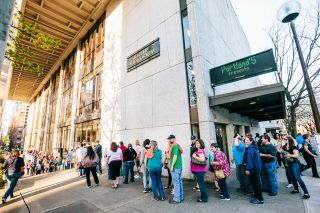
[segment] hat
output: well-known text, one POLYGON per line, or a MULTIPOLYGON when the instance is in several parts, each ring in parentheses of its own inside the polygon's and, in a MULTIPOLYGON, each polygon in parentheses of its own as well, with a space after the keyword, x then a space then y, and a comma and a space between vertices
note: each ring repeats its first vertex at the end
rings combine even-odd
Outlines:
POLYGON ((174 139, 177 138, 173 135, 169 135, 167 139, 170 140, 170 139, 174 139))
POLYGON ((191 140, 196 140, 196 136, 192 135, 191 138, 191 140))

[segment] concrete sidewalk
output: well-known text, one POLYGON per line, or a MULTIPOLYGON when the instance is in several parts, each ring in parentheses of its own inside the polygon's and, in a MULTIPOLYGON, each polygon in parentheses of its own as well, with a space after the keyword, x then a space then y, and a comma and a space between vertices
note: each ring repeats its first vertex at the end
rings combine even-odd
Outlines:
MULTIPOLYGON (((253 205, 249 203, 250 196, 245 196, 236 190, 238 184, 233 175, 228 180, 228 185, 231 196, 231 201, 220 201, 211 184, 208 184, 209 202, 205 204, 197 203, 196 200, 200 193, 192 191, 195 183, 191 181, 184 181, 185 191, 185 200, 182 204, 174 205, 170 205, 167 201, 163 202, 152 201, 151 194, 146 194, 142 193, 141 179, 137 180, 134 184, 122 185, 116 190, 111 188, 111 184, 107 179, 106 175, 99 176, 101 185, 90 189, 86 189, 85 179, 77 177, 77 173, 73 170, 65 171, 58 173, 25 178, 19 181, 18 188, 20 190, 15 192, 15 198, 8 201, 6 205, 0 207, 0 213, 11 212, 28 212, 27 208, 19 194, 21 192, 32 213, 45 212, 64 212, 68 213, 79 212, 142 212, 197 212, 211 212, 216 211, 228 213, 235 212, 246 213, 251 212, 268 213, 266 212, 293 213, 299 213, 304 212, 313 213, 318 212, 319 207, 320 180, 315 178, 307 177, 309 171, 305 172, 304 180, 305 180, 311 195, 311 200, 302 201, 300 194, 291 195, 289 190, 285 188, 286 184, 284 169, 279 169, 279 196, 271 197, 264 193, 265 201, 265 205, 253 205)), ((3 194, 5 190, 1 190, 0 193, 3 194)), ((167 197, 171 196, 167 192, 167 197)), ((168 181, 164 178, 164 182, 168 181)))

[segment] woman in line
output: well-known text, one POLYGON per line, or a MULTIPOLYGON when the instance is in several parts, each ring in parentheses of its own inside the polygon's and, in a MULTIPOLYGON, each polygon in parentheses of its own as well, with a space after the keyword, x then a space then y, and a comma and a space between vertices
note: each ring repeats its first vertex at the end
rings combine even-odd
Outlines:
POLYGON ((168 174, 168 183, 166 187, 164 188, 170 190, 172 189, 172 177, 171 172, 169 166, 170 168, 170 158, 168 154, 168 151, 166 151, 164 155, 164 169, 166 169, 168 174))
POLYGON ((141 170, 143 174, 143 184, 144 188, 143 192, 145 193, 149 193, 151 190, 151 182, 150 173, 146 165, 144 164, 145 160, 145 156, 146 152, 150 147, 150 141, 149 139, 145 139, 143 143, 143 149, 141 153, 141 157, 140 162, 142 163, 141 168, 141 170))
POLYGON ((107 153, 107 163, 109 168, 110 174, 110 179, 112 180, 113 184, 112 188, 115 189, 117 189, 119 185, 118 177, 120 176, 120 171, 122 164, 122 162, 123 158, 121 149, 118 146, 116 142, 112 142, 110 148, 110 149, 107 153))
POLYGON ((91 145, 87 149, 87 153, 83 159, 81 160, 81 164, 85 169, 87 185, 87 188, 91 188, 90 173, 91 172, 95 182, 95 186, 99 186, 99 180, 96 172, 96 168, 98 164, 99 160, 99 158, 97 154, 94 151, 91 145))
POLYGON ((13 195, 13 192, 18 180, 22 175, 24 171, 23 167, 25 166, 23 158, 19 157, 20 154, 18 150, 13 150, 12 153, 11 157, 10 157, 5 161, 2 168, 7 170, 6 177, 9 183, 10 183, 8 188, 2 198, 2 204, 5 204, 8 197, 11 196, 12 199, 13 195))
POLYGON ((299 155, 299 151, 297 147, 295 146, 293 138, 289 137, 287 138, 288 142, 285 145, 289 153, 284 155, 290 168, 291 176, 294 189, 294 190, 290 192, 293 194, 299 193, 298 186, 298 182, 304 193, 303 198, 306 199, 310 198, 310 196, 307 189, 305 184, 301 178, 300 165, 299 167, 298 161, 299 155))
POLYGON ((226 156, 223 152, 219 150, 219 145, 216 143, 214 143, 210 145, 213 147, 212 149, 214 153, 214 160, 213 164, 214 164, 215 175, 219 185, 221 191, 220 194, 220 199, 225 201, 229 201, 230 200, 230 196, 228 190, 226 180, 227 177, 230 176, 230 169, 227 157, 226 156))
POLYGON ((254 193, 254 197, 255 198, 250 201, 252 204, 262 204, 265 202, 264 201, 262 193, 262 185, 261 180, 260 173, 262 169, 262 163, 259 152, 258 148, 255 144, 254 139, 251 137, 246 137, 245 140, 246 148, 243 161, 245 168, 246 175, 249 176, 250 183, 252 187, 254 193))
MULTIPOLYGON (((210 151, 211 150, 209 154, 209 171, 213 173, 214 173, 214 163, 213 165, 214 160, 214 156, 213 147, 211 143, 210 147, 210 151)), ((220 190, 217 180, 215 177, 216 176, 213 176, 214 186, 216 192, 219 192, 220 190)))
MULTIPOLYGON (((288 185, 285 187, 290 188, 293 186, 292 183, 292 176, 290 167, 288 163, 287 162, 289 161, 284 158, 284 160, 283 161, 286 173, 287 181, 288 181, 288 185)), ((285 144, 283 146, 279 147, 277 147, 277 150, 279 154, 280 152, 282 156, 288 152, 289 152, 288 138, 287 135, 284 135, 282 138, 282 139, 285 144)))
POLYGON ((208 201, 208 197, 207 190, 205 182, 205 175, 208 170, 208 168, 206 162, 205 154, 204 149, 205 149, 205 145, 202 139, 198 139, 195 144, 195 152, 192 154, 191 159, 192 157, 191 164, 191 171, 195 174, 198 185, 200 190, 201 196, 197 201, 197 202, 202 202, 206 203, 208 201))
POLYGON ((159 201, 159 200, 163 201, 166 200, 163 186, 161 178, 163 161, 162 160, 162 151, 158 148, 157 143, 156 141, 151 141, 150 144, 150 148, 151 149, 147 150, 144 163, 147 167, 150 173, 151 178, 152 182, 152 190, 154 198, 154 200, 159 201))
MULTIPOLYGON (((281 149, 282 145, 282 141, 280 137, 280 134, 278 133, 274 133, 273 137, 276 143, 277 150, 281 149)), ((281 153, 278 150, 277 154, 276 158, 277 157, 278 168, 280 168, 281 167, 282 159, 281 153)))

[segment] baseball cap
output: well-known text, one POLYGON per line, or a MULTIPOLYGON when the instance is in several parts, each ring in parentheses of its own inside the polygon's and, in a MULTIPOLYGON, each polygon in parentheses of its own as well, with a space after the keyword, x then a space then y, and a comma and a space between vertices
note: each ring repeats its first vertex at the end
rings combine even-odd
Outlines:
POLYGON ((171 139, 175 139, 176 137, 175 136, 171 134, 172 135, 169 135, 167 139, 170 140, 171 139))

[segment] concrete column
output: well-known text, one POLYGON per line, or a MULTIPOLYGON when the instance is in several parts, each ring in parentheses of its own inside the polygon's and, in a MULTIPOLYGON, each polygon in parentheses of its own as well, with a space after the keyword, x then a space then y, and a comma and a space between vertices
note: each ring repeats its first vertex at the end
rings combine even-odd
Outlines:
POLYGON ((79 102, 78 101, 78 89, 79 85, 80 69, 80 64, 81 48, 79 44, 78 46, 76 56, 75 67, 74 76, 74 80, 72 100, 71 122, 71 130, 70 132, 68 148, 69 150, 75 148, 76 144, 75 143, 75 119, 77 116, 77 106, 79 102))
POLYGON ((40 148, 41 139, 41 135, 43 127, 43 125, 42 127, 43 123, 42 120, 43 122, 44 108, 44 100, 45 94, 44 89, 42 89, 41 93, 40 105, 38 114, 39 114, 38 124, 37 133, 36 142, 35 146, 36 150, 39 150, 40 148))
POLYGON ((32 147, 33 150, 35 147, 36 136, 35 134, 37 133, 36 129, 38 116, 39 100, 39 98, 37 97, 35 102, 35 106, 33 115, 32 128, 32 133, 30 146, 32 147))
POLYGON ((58 130, 57 125, 59 121, 59 119, 61 104, 62 90, 63 74, 63 70, 62 65, 60 69, 59 82, 58 91, 58 95, 56 103, 56 107, 55 118, 55 122, 53 138, 53 150, 57 150, 57 142, 58 130))
POLYGON ((34 107, 35 103, 34 102, 30 105, 29 110, 27 122, 26 131, 26 136, 24 146, 24 150, 28 150, 30 148, 32 136, 33 128, 32 130, 32 125, 34 113, 34 107))

